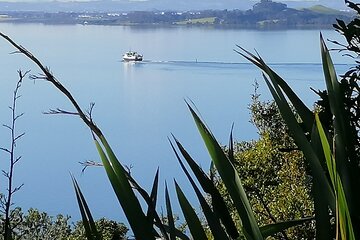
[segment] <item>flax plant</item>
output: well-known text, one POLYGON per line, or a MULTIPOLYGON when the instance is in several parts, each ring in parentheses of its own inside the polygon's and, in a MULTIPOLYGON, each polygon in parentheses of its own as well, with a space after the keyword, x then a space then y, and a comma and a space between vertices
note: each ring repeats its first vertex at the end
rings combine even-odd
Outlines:
POLYGON ((360 235, 359 231, 360 227, 359 222, 360 217, 359 206, 360 199, 356 186, 359 186, 360 179, 358 161, 351 153, 354 152, 354 143, 351 138, 347 137, 352 130, 350 121, 347 117, 344 101, 344 94, 341 88, 328 50, 321 35, 320 38, 321 52, 324 76, 327 88, 329 106, 330 106, 333 130, 324 128, 318 114, 315 114, 309 109, 305 105, 292 90, 283 79, 266 64, 261 57, 252 54, 239 46, 238 53, 254 64, 263 71, 263 77, 270 90, 289 129, 297 145, 304 154, 307 162, 310 167, 313 178, 313 192, 315 208, 316 228, 316 239, 359 239, 360 235), (290 104, 294 107, 300 119, 295 116, 291 109, 290 104), (331 225, 331 219, 335 219, 335 226, 331 225), (332 234, 334 227, 336 231, 335 235, 332 234))

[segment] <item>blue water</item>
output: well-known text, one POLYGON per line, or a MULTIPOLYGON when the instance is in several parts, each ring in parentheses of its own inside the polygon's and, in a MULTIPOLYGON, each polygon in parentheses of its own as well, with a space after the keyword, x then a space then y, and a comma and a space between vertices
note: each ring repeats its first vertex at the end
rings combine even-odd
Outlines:
MULTIPOLYGON (((193 101, 203 117, 221 144, 227 144, 231 123, 235 123, 234 136, 239 141, 257 138, 256 130, 249 122, 249 112, 247 108, 254 90, 254 80, 259 81, 262 99, 271 99, 260 72, 234 51, 236 43, 250 50, 256 49, 272 67, 281 74, 310 107, 316 98, 309 88, 324 89, 320 60, 319 30, 287 31, 260 31, 194 28, 144 28, 93 26, 50 26, 26 24, 22 25, 0 24, 0 29, 35 54, 73 94, 83 108, 88 109, 91 102, 95 103, 93 115, 94 119, 112 145, 122 163, 128 166, 140 184, 149 190, 155 170, 160 166, 160 199, 163 199, 163 188, 165 179, 170 186, 175 177, 191 199, 193 194, 188 183, 184 179, 167 139, 173 133, 206 170, 209 166, 210 161, 184 100, 193 101), (121 54, 130 49, 144 54, 145 61, 138 63, 125 63, 121 61, 121 54)), ((78 118, 73 116, 49 116, 41 113, 52 108, 73 110, 68 101, 47 82, 26 80, 20 90, 22 96, 18 102, 19 112, 26 113, 17 124, 19 132, 25 131, 25 135, 18 143, 17 153, 23 157, 16 167, 16 182, 26 184, 15 196, 15 204, 24 208, 35 207, 54 215, 58 213, 69 214, 76 220, 79 215, 70 179, 70 171, 77 178, 95 216, 124 220, 123 214, 119 207, 103 169, 98 167, 88 168, 82 175, 79 162, 90 160, 99 161, 90 132, 78 118)), ((10 113, 7 107, 11 102, 11 95, 17 80, 17 69, 30 70, 33 75, 41 72, 20 54, 8 54, 14 51, 5 41, 0 41, 0 67, 1 71, 0 106, 0 123, 9 123, 10 113)), ((334 53, 334 60, 339 73, 345 72, 352 61, 334 53)), ((0 128, 0 146, 8 147, 9 138, 7 129, 0 128)), ((338 33, 326 29, 323 33, 326 38, 339 39, 338 33)), ((1 153, 1 168, 5 168, 6 155, 1 153)), ((170 194, 175 196, 172 186, 170 194)), ((1 184, 2 192, 5 184, 1 184)))

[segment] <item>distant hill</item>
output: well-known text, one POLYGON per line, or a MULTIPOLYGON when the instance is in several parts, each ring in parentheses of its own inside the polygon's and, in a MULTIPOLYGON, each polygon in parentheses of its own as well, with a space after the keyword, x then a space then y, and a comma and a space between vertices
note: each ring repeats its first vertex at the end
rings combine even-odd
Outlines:
MULTIPOLYGON (((287 4, 270 0, 261 0, 253 5, 251 9, 243 10, 236 9, 230 10, 226 9, 194 10, 188 10, 184 11, 178 10, 139 10, 133 11, 122 1, 104 1, 80 2, 69 2, 33 3, 7 3, 8 8, 1 8, 3 2, 0 2, 0 13, 3 17, 1 21, 24 23, 67 24, 117 25, 150 25, 154 26, 167 25, 212 25, 218 27, 235 27, 257 29, 283 29, 316 28, 331 28, 333 23, 339 18, 345 20, 349 20, 351 16, 350 12, 340 11, 321 5, 299 9, 288 7, 287 4), (15 6, 20 6, 27 7, 29 10, 15 11, 9 10, 15 6), (39 7, 43 6, 54 6, 50 11, 45 8, 40 8, 43 10, 36 10, 35 6, 39 7), (54 9, 62 9, 57 11, 54 9), (110 7, 111 10, 106 10, 110 7)), ((134 1, 141 1, 142 4, 150 4, 150 0, 131 0, 134 1)), ((157 0, 158 3, 167 0, 157 0)))
POLYGON ((322 14, 326 14, 337 15, 342 13, 342 11, 341 11, 331 8, 321 5, 316 5, 308 8, 305 8, 314 12, 322 14))

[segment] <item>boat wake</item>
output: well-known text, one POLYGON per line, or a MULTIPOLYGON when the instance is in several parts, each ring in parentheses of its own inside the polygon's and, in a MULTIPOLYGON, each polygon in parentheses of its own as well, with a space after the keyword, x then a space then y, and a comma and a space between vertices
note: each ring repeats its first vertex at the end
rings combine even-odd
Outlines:
MULTIPOLYGON (((247 62, 235 62, 213 61, 201 61, 193 60, 195 61, 175 60, 142 60, 144 61, 135 62, 131 62, 129 63, 136 64, 161 65, 183 66, 194 67, 203 67, 224 68, 243 67, 248 66, 255 66, 251 63, 247 62)), ((276 67, 286 67, 284 66, 295 67, 297 66, 302 67, 321 67, 322 63, 308 63, 301 62, 297 63, 268 63, 269 66, 276 67)), ((339 66, 350 67, 353 65, 349 64, 335 64, 335 66, 339 66)))
MULTIPOLYGON (((194 60, 194 61, 174 60, 144 60, 140 63, 147 64, 173 64, 177 65, 188 64, 196 64, 221 65, 253 65, 252 63, 246 62, 233 62, 213 61, 200 61, 194 60)), ((292 63, 268 63, 268 65, 273 66, 279 66, 286 65, 290 66, 301 65, 309 66, 313 65, 315 66, 317 65, 321 65, 321 63, 314 63, 308 62, 310 63, 302 62, 296 62, 292 63)), ((337 65, 350 65, 348 64, 334 64, 337 65)))

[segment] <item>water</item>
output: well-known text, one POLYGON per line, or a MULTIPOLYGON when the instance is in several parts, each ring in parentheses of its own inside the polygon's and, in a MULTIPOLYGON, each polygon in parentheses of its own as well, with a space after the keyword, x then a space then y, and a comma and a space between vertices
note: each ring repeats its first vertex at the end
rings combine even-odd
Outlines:
MULTIPOLYGON (((128 166, 135 177, 145 188, 149 189, 156 169, 160 166, 160 199, 163 199, 163 188, 165 179, 171 187, 174 177, 193 200, 189 185, 184 179, 167 139, 173 133, 206 170, 209 166, 209 159, 184 100, 194 102, 220 143, 227 144, 231 123, 235 123, 234 135, 237 140, 249 140, 257 137, 256 131, 249 122, 249 113, 247 109, 256 79, 260 84, 260 92, 264 100, 270 98, 259 71, 235 52, 236 44, 250 50, 256 49, 272 67, 280 73, 310 107, 316 97, 310 90, 310 86, 316 89, 324 89, 320 63, 319 30, 287 31, 259 31, 199 28, 150 28, 102 26, 61 26, 0 24, 0 29, 28 49, 38 57, 73 94, 83 108, 87 109, 91 101, 96 103, 93 116, 123 163, 128 166), (144 62, 134 64, 121 62, 121 54, 129 50, 136 50, 144 55, 144 62)), ((47 82, 26 80, 20 90, 22 96, 18 102, 19 112, 26 113, 18 122, 18 130, 26 133, 19 143, 17 151, 23 158, 16 168, 16 182, 26 184, 15 196, 15 204, 24 208, 35 207, 54 215, 58 213, 70 214, 76 220, 79 216, 70 178, 70 171, 77 178, 95 217, 105 216, 112 219, 125 220, 102 168, 88 168, 83 175, 79 162, 90 160, 99 161, 90 132, 78 118, 73 116, 43 116, 42 112, 55 108, 73 110, 68 101, 47 82)), ((6 108, 11 102, 11 95, 17 80, 17 69, 30 70, 35 74, 41 72, 23 56, 9 53, 15 51, 4 41, 0 41, 1 92, 0 97, 0 122, 9 123, 10 113, 6 108)), ((345 71, 351 61, 334 53, 334 60, 340 73, 345 71)), ((0 131, 0 146, 8 146, 9 139, 7 130, 3 127, 0 131)), ((327 30, 322 32, 325 38, 341 39, 335 31, 327 30)), ((6 155, 1 153, 1 168, 5 167, 6 155)), ((172 186, 170 194, 175 196, 172 186)))

